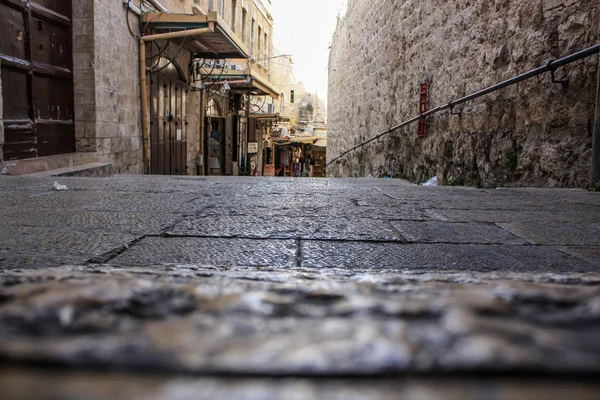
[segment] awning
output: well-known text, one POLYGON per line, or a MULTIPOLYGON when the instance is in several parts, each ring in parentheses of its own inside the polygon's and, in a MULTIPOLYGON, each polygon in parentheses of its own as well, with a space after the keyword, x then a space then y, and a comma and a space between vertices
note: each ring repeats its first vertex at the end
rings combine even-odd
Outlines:
POLYGON ((326 148, 327 146, 327 139, 318 139, 317 141, 313 146, 317 147, 321 147, 326 148))
POLYGON ((291 142, 294 143, 308 144, 315 145, 321 147, 326 147, 327 141, 327 137, 319 136, 308 136, 304 137, 294 137, 290 138, 291 142))
POLYGON ((153 13, 149 12, 142 15, 141 19, 145 34, 155 34, 179 32, 204 28, 210 28, 209 32, 183 38, 168 39, 180 45, 183 39, 184 47, 195 54, 197 58, 215 59, 234 58, 249 58, 249 50, 216 12, 209 12, 205 15, 169 13, 153 13))
POLYGON ((208 79, 219 83, 227 81, 232 90, 243 91, 247 92, 250 94, 259 96, 262 95, 266 95, 275 99, 279 99, 280 92, 278 88, 273 85, 265 78, 261 76, 254 70, 250 68, 243 70, 231 70, 211 76, 208 79))
POLYGON ((256 119, 259 120, 271 120, 285 122, 289 122, 289 118, 287 117, 282 116, 276 113, 274 114, 260 113, 252 113, 251 115, 250 113, 250 118, 256 119))

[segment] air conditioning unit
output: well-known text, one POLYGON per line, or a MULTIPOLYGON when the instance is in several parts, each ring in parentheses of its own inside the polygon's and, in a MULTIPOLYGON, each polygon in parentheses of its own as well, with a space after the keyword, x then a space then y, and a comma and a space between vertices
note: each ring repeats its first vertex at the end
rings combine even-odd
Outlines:
POLYGON ((275 112, 275 105, 273 104, 268 104, 268 113, 270 114, 274 114, 275 112))

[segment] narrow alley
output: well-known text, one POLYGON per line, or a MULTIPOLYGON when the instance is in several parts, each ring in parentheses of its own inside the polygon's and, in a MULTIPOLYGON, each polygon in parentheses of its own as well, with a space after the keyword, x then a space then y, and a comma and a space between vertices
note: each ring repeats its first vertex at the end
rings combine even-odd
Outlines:
POLYGON ((600 400, 600 2, 596 0, 455 0, 0 0, 0 400, 394 400, 600 400))

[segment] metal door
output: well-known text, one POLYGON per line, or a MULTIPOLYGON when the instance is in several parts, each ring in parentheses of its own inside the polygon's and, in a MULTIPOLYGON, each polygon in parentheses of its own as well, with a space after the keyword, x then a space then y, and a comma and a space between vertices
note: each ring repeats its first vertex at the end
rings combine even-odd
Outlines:
POLYGON ((186 109, 187 88, 184 82, 165 79, 161 76, 152 78, 151 83, 151 134, 150 138, 151 150, 151 173, 167 175, 187 175, 187 130, 186 109))
POLYGON ((0 51, 5 140, 3 148, 6 160, 38 157, 71 152, 75 151, 73 99, 71 0, 0 0, 0 51))

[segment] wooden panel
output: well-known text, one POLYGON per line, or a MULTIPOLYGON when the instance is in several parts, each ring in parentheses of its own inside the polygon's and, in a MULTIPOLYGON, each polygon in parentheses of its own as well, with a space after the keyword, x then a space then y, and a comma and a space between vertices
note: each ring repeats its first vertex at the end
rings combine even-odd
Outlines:
POLYGON ((37 121, 36 126, 36 132, 38 155, 39 156, 58 154, 70 153, 75 151, 74 128, 73 124, 71 123, 52 121, 37 121))
POLYGON ((167 80, 160 78, 153 78, 151 85, 151 119, 152 123, 151 130, 151 173, 169 175, 187 175, 187 151, 186 110, 185 106, 186 98, 186 84, 182 82, 167 80))
POLYGON ((28 95, 28 75, 27 71, 21 70, 17 70, 3 66, 1 73, 3 101, 3 106, 5 125, 10 125, 10 120, 17 120, 30 119, 28 95))
POLYGON ((40 6, 47 9, 52 11, 57 14, 59 14, 71 20, 72 7, 71 0, 36 0, 35 3, 40 6))
POLYGON ((0 3, 0 26, 0 53, 8 56, 17 58, 22 60, 26 59, 25 52, 25 38, 26 40, 25 23, 24 19, 25 17, 24 10, 15 9, 5 4, 0 3))
POLYGON ((59 123, 65 123, 73 120, 74 116, 72 97, 67 95, 72 91, 72 81, 68 80, 57 79, 53 77, 41 76, 33 76, 33 92, 35 96, 33 99, 33 109, 36 120, 53 120, 59 123))
POLYGON ((2 74, 5 134, 4 155, 7 160, 38 157, 75 151, 72 65, 71 0, 42 0, 23 2, 11 0, 0 0, 0 55, 3 63, 2 74))
POLYGON ((150 91, 150 127, 151 165, 150 174, 158 174, 159 168, 158 148, 159 138, 159 126, 161 123, 158 112, 159 106, 159 85, 152 81, 151 80, 150 91))
POLYGON ((34 16, 32 19, 33 26, 32 33, 32 61, 65 68, 71 68, 70 29, 68 28, 34 16))

